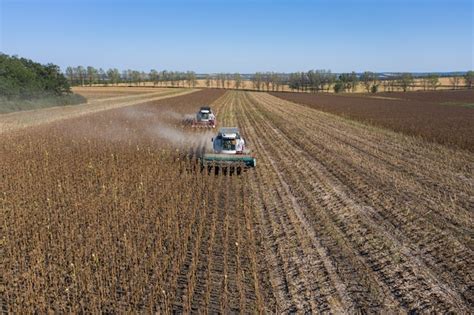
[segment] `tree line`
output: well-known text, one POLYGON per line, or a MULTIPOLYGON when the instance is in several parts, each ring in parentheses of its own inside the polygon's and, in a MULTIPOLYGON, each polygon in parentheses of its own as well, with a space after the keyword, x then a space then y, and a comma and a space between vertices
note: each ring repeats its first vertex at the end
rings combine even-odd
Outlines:
POLYGON ((107 85, 117 85, 123 83, 136 86, 145 85, 146 82, 152 82, 154 86, 191 87, 195 87, 197 83, 197 77, 195 71, 188 71, 184 72, 176 71, 166 71, 168 70, 158 71, 153 69, 148 72, 133 70, 130 69, 121 71, 116 68, 112 68, 105 70, 101 68, 95 68, 91 66, 80 66, 72 67, 70 66, 66 68, 65 74, 69 82, 73 86, 91 86, 96 84, 107 85))
MULTIPOLYGON (((306 72, 283 73, 269 72, 257 72, 249 77, 250 87, 246 86, 246 80, 242 80, 242 75, 238 73, 232 74, 227 73, 211 74, 206 75, 205 80, 206 87, 227 88, 233 88, 237 89, 246 88, 262 91, 282 91, 286 85, 291 91, 312 92, 318 92, 323 91, 328 92, 333 89, 335 93, 343 92, 354 92, 358 86, 362 86, 365 91, 369 93, 375 93, 383 89, 383 91, 396 91, 398 90, 407 91, 421 85, 424 90, 436 90, 440 85, 440 76, 435 73, 421 76, 417 76, 410 73, 397 73, 382 77, 377 73, 368 71, 358 74, 354 72, 335 74, 328 70, 310 70, 306 72)), ((454 89, 462 87, 473 88, 474 78, 474 71, 469 71, 462 76, 454 76, 450 77, 450 83, 454 89)))
MULTIPOLYGON (((440 85, 440 76, 435 73, 424 75, 416 75, 409 73, 394 73, 382 76, 376 72, 367 71, 360 73, 352 72, 336 74, 328 70, 311 70, 304 72, 283 73, 271 72, 259 72, 249 75, 245 75, 238 73, 218 73, 199 76, 193 71, 184 72, 163 70, 159 71, 153 69, 148 72, 132 70, 119 71, 115 68, 104 70, 100 68, 78 66, 76 67, 67 67, 65 73, 70 85, 92 85, 96 84, 111 85, 125 84, 138 86, 143 85, 147 82, 151 82, 154 86, 189 87, 196 87, 198 78, 202 80, 207 88, 248 89, 263 91, 281 91, 286 87, 292 91, 311 92, 328 92, 332 90, 337 93, 342 92, 353 92, 360 86, 367 92, 375 93, 379 91, 406 91, 421 86, 425 90, 436 90, 440 85)), ((472 88, 474 81, 474 71, 469 71, 463 75, 450 77, 450 84, 454 90, 463 87, 472 88)))
POLYGON ((43 65, 26 58, 21 58, 0 53, 0 96, 9 99, 33 99, 50 96, 61 96, 70 93, 70 87, 66 79, 58 66, 51 63, 43 65))
MULTIPOLYGON (((382 77, 378 74, 374 72, 368 71, 358 74, 354 72, 348 73, 334 74, 329 70, 311 70, 307 72, 297 72, 288 74, 288 87, 294 91, 307 91, 311 92, 328 91, 333 89, 335 93, 353 91, 360 85, 368 92, 377 93, 382 87, 384 91, 394 91, 398 90, 407 91, 417 86, 422 86, 424 90, 435 90, 441 85, 439 75, 435 73, 420 76, 416 76, 410 73, 397 73, 382 77)), ((464 87, 472 88, 474 81, 474 71, 469 71, 462 76, 455 76, 450 77, 450 83, 453 89, 460 88, 464 80, 464 87)), ((277 86, 281 84, 281 80, 277 84, 277 86)))

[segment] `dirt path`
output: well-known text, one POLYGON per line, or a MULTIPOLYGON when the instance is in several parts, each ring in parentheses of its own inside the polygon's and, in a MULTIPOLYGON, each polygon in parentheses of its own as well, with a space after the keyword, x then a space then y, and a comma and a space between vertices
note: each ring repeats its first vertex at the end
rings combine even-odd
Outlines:
POLYGON ((183 95, 197 91, 196 89, 163 89, 158 92, 134 95, 121 96, 103 99, 94 99, 85 104, 59 107, 55 107, 37 110, 25 111, 0 115, 0 134, 4 132, 22 129, 28 127, 84 115, 98 112, 110 109, 123 107, 156 100, 183 95))

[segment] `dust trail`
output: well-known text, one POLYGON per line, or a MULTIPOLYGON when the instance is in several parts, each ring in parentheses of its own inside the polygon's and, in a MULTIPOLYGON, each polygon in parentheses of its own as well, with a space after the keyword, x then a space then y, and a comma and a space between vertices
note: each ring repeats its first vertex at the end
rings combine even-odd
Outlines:
POLYGON ((187 147, 191 146, 196 147, 201 147, 203 146, 207 149, 211 149, 212 142, 210 141, 214 134, 212 131, 200 132, 197 133, 185 132, 171 126, 164 124, 157 124, 146 129, 148 135, 157 137, 161 138, 170 142, 176 147, 187 147))
POLYGON ((106 142, 126 143, 130 144, 144 142, 153 143, 154 146, 171 149, 177 149, 181 152, 186 152, 191 156, 198 157, 207 152, 212 151, 212 144, 211 139, 215 134, 215 130, 205 130, 192 128, 186 123, 186 119, 192 119, 195 115, 171 110, 168 108, 149 106, 131 106, 118 109, 108 113, 109 118, 98 123, 102 115, 101 114, 95 115, 87 119, 72 122, 69 131, 72 134, 93 139, 99 139, 106 142))
MULTIPOLYGON (((168 110, 156 112, 154 109, 139 108, 133 107, 123 108, 120 113, 125 118, 127 122, 139 123, 141 126, 142 135, 146 137, 162 139, 168 143, 173 147, 180 149, 188 149, 195 153, 201 153, 212 150, 212 144, 211 139, 214 135, 214 130, 205 131, 183 128, 185 120, 194 119, 194 114, 181 113, 172 110, 168 110)), ((124 129, 119 127, 113 129, 124 129)))
POLYGON ((180 113, 173 111, 166 111, 162 113, 163 116, 177 120, 190 120, 194 119, 195 115, 193 114, 186 114, 180 113))

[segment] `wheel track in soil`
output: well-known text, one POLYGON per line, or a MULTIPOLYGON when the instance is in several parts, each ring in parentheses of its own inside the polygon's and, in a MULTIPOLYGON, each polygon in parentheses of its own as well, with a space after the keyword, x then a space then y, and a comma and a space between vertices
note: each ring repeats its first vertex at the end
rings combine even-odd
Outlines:
MULTIPOLYGON (((433 208, 434 202, 428 198, 423 196, 427 195, 437 201, 437 194, 433 198, 433 193, 427 189, 421 193, 415 189, 411 189, 411 191, 404 191, 405 197, 406 198, 405 202, 412 200, 416 200, 420 203, 425 204, 425 213, 420 213, 420 215, 425 216, 431 212, 434 214, 446 212, 444 208, 436 209, 438 208, 433 208), (426 204, 429 200, 430 202, 428 206, 426 204), (418 195, 412 192, 415 191, 418 195)), ((456 236, 466 237, 467 232, 470 228, 459 227, 460 222, 455 226, 448 224, 437 217, 430 216, 426 219, 432 219, 431 225, 432 224, 438 225, 440 229, 444 230, 444 234, 447 228, 453 231, 453 235, 456 236), (459 233, 465 233, 463 235, 459 233)), ((456 213, 460 212, 470 214, 471 203, 468 196, 469 188, 465 188, 464 191, 458 188, 457 192, 464 197, 457 206, 456 213)), ((398 187, 393 186, 387 186, 387 181, 383 179, 389 176, 381 177, 380 176, 374 180, 378 180, 386 192, 391 192, 398 187)), ((351 159, 347 158, 338 159, 336 162, 344 161, 346 167, 341 167, 342 171, 350 168, 354 168, 354 161, 350 160, 355 158, 352 156, 351 159)), ((373 180, 376 175, 387 173, 379 168, 377 169, 371 169, 372 174, 370 179, 373 180)), ((369 174, 368 170, 358 169, 354 169, 351 173, 355 175, 361 173, 362 174, 366 173, 369 174)), ((316 147, 320 151, 325 149, 324 147, 313 141, 313 148, 316 147)), ((469 239, 464 240, 464 245, 470 247, 471 243, 469 239)), ((471 219, 466 217, 464 224, 471 225, 471 219)), ((364 161, 357 164, 361 165, 366 164, 370 161, 364 161)), ((333 151, 332 154, 337 155, 342 153, 333 151)), ((367 179, 360 176, 361 180, 365 180, 367 179)), ((454 177, 449 175, 444 177, 454 177)), ((306 150, 310 150, 309 148, 305 148, 306 150)), ((450 195, 449 198, 453 198, 450 195)))
MULTIPOLYGON (((294 145, 293 146, 289 146, 286 150, 280 150, 286 152, 291 152, 296 153, 292 155, 294 156, 287 156, 286 158, 282 158, 278 161, 283 161, 287 159, 294 159, 295 161, 298 159, 305 159, 304 149, 302 149, 294 145)), ((434 282, 439 284, 437 286, 435 285, 433 290, 431 291, 439 291, 447 293, 448 296, 454 297, 453 300, 462 301, 457 294, 444 285, 441 285, 439 281, 434 282)), ((260 111, 258 112, 252 112, 252 116, 258 116, 258 114, 263 115, 261 114, 265 111, 261 108, 264 107, 263 105, 258 102, 253 102, 254 109, 259 107, 260 111)), ((311 187, 311 184, 328 181, 326 180, 329 178, 314 178, 314 176, 311 180, 307 180, 308 187, 311 187)), ((260 120, 262 121, 254 122, 253 125, 256 126, 261 125, 270 120, 271 122, 271 115, 267 115, 260 120)), ((301 175, 295 182, 293 182, 294 185, 289 187, 298 187, 298 181, 305 178, 308 178, 308 175, 302 174, 301 175)), ((313 164, 309 163, 311 161, 311 157, 309 157, 306 153, 306 159, 307 161, 306 166, 309 170, 312 167, 314 167, 314 162, 313 164)), ((265 131, 268 135, 272 129, 275 131, 275 127, 272 126, 267 123, 268 126, 265 129, 265 131)), ((415 259, 416 264, 415 262, 414 266, 416 267, 418 265, 419 267, 414 269, 415 270, 425 266, 422 264, 420 265, 419 259, 415 259)), ((291 106, 295 104, 289 103, 285 103, 286 108, 290 108, 293 112, 294 111, 296 106, 290 107, 291 106)), ((391 235, 381 234, 378 238, 382 240, 388 236, 390 236, 391 235)), ((268 105, 264 108, 269 112, 274 108, 267 104, 268 105)), ((436 277, 431 276, 431 278, 428 274, 429 284, 433 279, 437 281, 436 277)), ((401 253, 405 254, 408 258, 412 256, 408 254, 406 250, 403 250, 401 253)), ((358 205, 353 202, 355 201, 351 201, 348 206, 352 206, 354 209, 354 205, 356 206, 358 205)), ((293 115, 299 119, 301 119, 301 115, 297 115, 300 113, 296 113, 293 115)), ((366 220, 367 220, 367 217, 361 216, 362 219, 361 224, 366 220)), ((286 124, 285 126, 289 125, 288 122, 288 116, 286 116, 285 119, 286 124)), ((300 135, 296 135, 296 137, 300 137, 300 138, 304 137, 304 134, 298 134, 300 135)), ((466 260, 468 263, 471 260, 469 255, 468 257, 467 255, 466 260)), ((369 227, 372 227, 371 221, 369 219, 369 227)), ((342 200, 343 199, 347 199, 347 196, 343 196, 342 200)), ((300 120, 301 124, 307 123, 305 122, 300 120)), ((408 305, 411 304, 406 301, 404 303, 408 305)), ((344 215, 344 211, 339 215, 343 216, 344 215)), ((287 142, 290 143, 292 141, 287 139, 287 142)), ((328 157, 330 161, 331 160, 335 160, 332 157, 332 159, 328 157)), ((323 170, 320 165, 318 169, 323 170)), ((334 191, 334 187, 329 187, 329 189, 333 189, 334 191)), ((281 127, 283 125, 281 124, 277 126, 281 127)), ((387 238, 393 241, 393 238, 387 238)), ((413 276, 418 273, 412 273, 413 276)), ((279 133, 278 129, 275 133, 279 133)), ((275 155, 279 154, 275 151, 275 155)), ((460 305, 462 306, 463 304, 461 301, 460 305)), ((341 225, 342 228, 344 228, 344 225, 341 225)), ((284 131, 285 127, 281 129, 284 131)), ((287 133, 283 138, 288 135, 287 133)), ((296 188, 295 191, 299 192, 296 188)), ((316 111, 315 113, 315 117, 318 117, 316 116, 316 111)), ((297 121, 293 121, 294 124, 297 121)), ((263 130, 260 132, 263 134, 263 130)), ((334 182, 334 179, 331 181, 334 182)), ((359 209, 359 213, 360 211, 361 209, 359 209)), ((466 269, 463 270, 466 271, 466 269)), ((292 132, 294 131, 293 129, 292 132)))
MULTIPOLYGON (((382 301, 383 303, 387 303, 387 300, 391 304, 397 305, 395 300, 398 298, 401 304, 408 309, 417 308, 415 307, 423 308, 421 309, 431 307, 429 302, 433 302, 438 309, 443 309, 443 304, 447 311, 450 307, 449 301, 454 300, 460 300, 456 293, 448 287, 441 285, 439 281, 435 278, 433 280, 429 273, 423 273, 420 269, 425 266, 422 265, 420 266, 418 261, 415 259, 416 264, 408 258, 405 262, 404 260, 397 262, 403 265, 401 271, 397 274, 386 272, 385 273, 381 272, 382 275, 377 275, 375 282, 371 284, 377 283, 378 286, 385 286, 385 290, 378 288, 378 290, 382 290, 383 293, 392 292, 392 298, 388 297, 386 301, 382 301), (394 283, 396 276, 401 274, 403 278, 404 277, 403 281, 398 281, 398 283, 394 283), (423 294, 420 294, 417 298, 413 298, 412 295, 416 295, 419 290, 423 291, 423 294), (422 279, 417 279, 417 274, 422 274, 426 279, 420 278, 422 279), (409 286, 409 288, 405 290, 402 289, 406 286, 409 286), (423 301, 419 303, 418 301, 423 301), (438 298, 438 301, 435 299, 438 298), (434 284, 432 283, 434 280, 434 284)), ((274 143, 279 140, 285 139, 285 135, 282 135, 280 131, 275 128, 274 126, 268 125, 263 130, 256 130, 261 134, 270 134, 272 129, 276 136, 272 139, 268 138, 264 139, 267 141, 261 141, 256 136, 252 137, 251 127, 246 131, 247 126, 252 126, 254 127, 264 125, 265 119, 261 117, 261 121, 255 121, 256 117, 260 116, 255 112, 251 112, 253 113, 247 115, 247 120, 254 119, 254 121, 242 121, 241 124, 242 129, 245 131, 244 134, 248 134, 249 139, 253 139, 255 141, 250 141, 251 144, 255 142, 258 147, 262 152, 257 152, 261 154, 265 149, 269 150, 268 149, 268 143, 274 143), (258 144, 259 140, 262 143, 258 144)), ((392 247, 396 248, 395 253, 399 255, 404 255, 411 258, 411 256, 407 254, 407 252, 398 248, 401 245, 399 243, 391 244, 386 248, 382 247, 388 242, 394 242, 394 239, 390 235, 384 234, 377 234, 376 235, 374 231, 372 244, 368 247, 366 246, 365 250, 367 253, 376 252, 381 253, 382 256, 386 250, 389 254, 392 247), (383 246, 378 248, 377 246, 383 246)), ((281 301, 281 297, 285 297, 285 293, 287 299, 290 295, 295 302, 292 306, 291 304, 288 309, 291 310, 292 307, 303 307, 300 309, 304 310, 310 303, 308 299, 308 295, 305 296, 306 292, 302 294, 302 293, 297 290, 293 290, 293 297, 290 291, 288 288, 287 292, 280 292, 280 294, 275 294, 280 297, 280 303, 281 301)), ((298 187, 298 182, 296 181, 286 183, 284 179, 282 184, 282 177, 286 177, 288 173, 281 169, 279 170, 275 170, 275 174, 277 174, 275 181, 276 182, 280 181, 281 184, 285 189, 282 190, 287 190, 286 195, 292 195, 291 189, 294 189, 294 187, 298 187), (286 176, 280 175, 282 174, 286 176)), ((380 257, 372 257, 364 262, 365 265, 370 267, 376 269, 380 266, 388 266, 393 265, 393 261, 391 262, 389 258, 384 256, 380 257)), ((267 228, 267 233, 271 234, 275 231, 279 232, 275 225, 279 224, 283 226, 293 226, 293 224, 286 222, 283 223, 281 217, 275 217, 271 218, 275 221, 266 222, 267 226, 273 224, 273 228, 267 228)), ((344 212, 348 206, 351 207, 358 208, 359 213, 362 209, 355 201, 351 200, 348 205, 344 205, 344 202, 348 203, 347 202, 348 197, 343 195, 344 198, 340 198, 339 204, 343 204, 342 209, 339 214, 340 218, 344 218, 345 213, 344 212)), ((291 141, 286 139, 287 142, 290 146, 288 152, 293 152, 293 156, 281 157, 276 161, 281 162, 285 160, 285 159, 304 158, 304 156, 298 156, 302 151, 297 147, 291 145, 291 141)), ((352 228, 356 230, 361 226, 367 225, 366 229, 367 228, 373 228, 371 223, 374 223, 371 221, 365 223, 366 217, 362 215, 360 219, 352 228)), ((288 208, 295 207, 295 201, 296 203, 296 208, 298 208, 298 202, 300 199, 297 193, 290 197, 290 202, 287 201, 286 207, 288 208)), ((265 173, 265 176, 260 177, 255 180, 260 183, 260 187, 264 187, 268 190, 272 183, 266 182, 264 177, 270 175, 265 173)), ((282 283, 288 285, 290 282, 297 283, 295 279, 284 279, 280 281, 273 279, 273 284, 277 283, 276 287, 281 289, 282 283)), ((370 293, 366 293, 366 301, 362 297, 362 302, 360 306, 366 307, 376 302, 369 297, 370 293)), ((237 110, 241 112, 248 109, 249 104, 252 104, 251 100, 247 99, 247 100, 241 102, 239 110, 237 110)), ((265 156, 269 156, 278 157, 278 152, 269 152, 258 156, 261 160, 265 156)), ((266 209, 265 202, 268 204, 272 202, 268 200, 269 199, 265 200, 265 195, 261 190, 259 194, 261 201, 263 198, 263 204, 266 209)), ((276 163, 273 158, 267 160, 265 164, 271 163, 269 164, 275 169, 277 168, 276 163)), ((352 241, 357 247, 362 248, 366 243, 359 241, 357 243, 353 237, 352 241)), ((294 237, 295 233, 287 228, 285 236, 290 238, 294 237)), ((310 182, 316 180, 320 180, 317 178, 309 177, 309 181, 307 178, 305 183, 310 184, 310 182)), ((293 218, 293 220, 300 220, 300 224, 297 224, 297 226, 301 225, 301 220, 306 219, 300 215, 300 217, 293 218)), ((344 224, 344 221, 339 221, 343 223, 338 225, 340 229, 347 228, 344 224)), ((284 266, 280 269, 284 272, 282 274, 291 275, 291 273, 286 272, 284 266)), ((308 177, 305 173, 300 173, 299 179, 306 177, 308 177)), ((352 303, 351 302, 347 302, 347 299, 345 305, 346 309, 351 309, 347 307, 352 303)), ((360 252, 354 252, 352 257, 357 257, 360 252)), ((280 204, 286 205, 285 204, 280 196, 280 204)), ((286 258, 289 256, 281 255, 280 254, 280 258, 286 258)), ((315 166, 308 163, 312 160, 307 160, 308 166, 315 166)), ((336 220, 334 224, 333 222, 333 226, 338 227, 336 220)), ((299 226, 298 228, 300 232, 300 238, 303 233, 301 233, 301 229, 299 226)), ((325 200, 320 200, 324 206, 325 204, 325 200)), ((273 258, 278 257, 274 252, 273 254, 273 258)), ((305 209, 309 205, 303 203, 305 209)), ((304 268, 307 266, 300 265, 299 268, 304 268)), ((368 280, 369 282, 374 280, 373 275, 372 278, 368 280)), ((280 190, 279 196, 283 195, 282 191, 280 190)), ((252 108, 256 110, 258 104, 252 108)), ((303 291, 308 289, 304 286, 303 286, 303 291)), ((299 253, 304 255, 308 255, 308 253, 299 253)), ((252 186, 253 190, 254 189, 259 187, 252 186)), ((303 281, 299 283, 301 289, 301 283, 305 283, 303 281)), ((341 296, 345 296, 344 292, 343 294, 338 294, 341 296)), ((345 236, 349 235, 346 230, 345 236)), ((334 187, 328 187, 333 190, 334 190, 334 187)), ((314 202, 313 200, 313 205, 318 205, 314 202)), ((262 216, 262 221, 266 220, 262 216)), ((349 267, 347 270, 353 271, 349 267)), ((300 210, 303 207, 299 206, 300 210)), ((268 212, 271 213, 271 208, 268 212)), ((360 261, 361 259, 359 256, 358 258, 360 261)), ((375 291, 378 293, 381 291, 375 291)), ((259 167, 261 164, 259 162, 259 167)), ((331 261, 331 266, 333 263, 331 261)), ((275 278, 275 275, 272 277, 275 278)), ((288 304, 285 306, 288 307, 288 304)), ((268 208, 265 210, 269 210, 268 208)), ((360 238, 363 240, 364 238, 360 238)), ((338 214, 337 212, 334 213, 338 214)), ((366 240, 369 238, 364 239, 366 240)), ((461 305, 462 308, 462 302, 461 305)))
MULTIPOLYGON (((346 158, 347 164, 354 164, 352 159, 357 158, 361 159, 361 165, 374 165, 378 168, 372 171, 376 175, 382 173, 399 177, 404 181, 410 183, 410 187, 415 187, 417 191, 424 191, 429 193, 431 198, 436 191, 436 197, 445 201, 449 199, 455 193, 461 196, 457 201, 465 204, 457 204, 458 210, 456 217, 447 215, 445 210, 439 210, 434 207, 427 210, 434 210, 438 214, 451 222, 447 227, 459 233, 459 225, 469 222, 473 225, 469 208, 473 204, 469 199, 469 193, 474 187, 474 180, 466 178, 460 181, 452 181, 456 176, 457 171, 462 165, 469 173, 469 165, 473 165, 474 161, 466 163, 464 159, 469 159, 469 155, 464 155, 456 160, 451 157, 449 161, 456 162, 456 168, 451 167, 450 176, 446 176, 446 172, 440 172, 440 165, 449 165, 448 161, 443 158, 443 164, 436 159, 429 159, 419 154, 413 154, 417 157, 421 156, 421 159, 414 158, 408 159, 399 157, 405 154, 398 154, 398 149, 393 150, 392 154, 388 154, 386 148, 391 146, 395 148, 402 146, 392 140, 400 141, 392 137, 391 141, 382 141, 377 133, 364 133, 363 137, 353 135, 352 133, 360 134, 361 129, 351 128, 347 131, 337 127, 331 120, 322 120, 314 121, 311 115, 311 109, 303 109, 302 117, 311 120, 310 125, 306 122, 299 127, 309 132, 317 127, 318 133, 308 141, 317 146, 323 138, 329 138, 336 143, 347 146, 343 149, 349 149, 351 154, 351 160, 346 158), (458 212, 463 211, 461 216, 458 212)), ((286 117, 289 113, 287 108, 273 108, 274 111, 286 117)), ((282 101, 276 98, 260 98, 260 101, 267 104, 276 100, 281 103, 282 101)), ((319 148, 329 150, 336 155, 343 155, 337 149, 319 148)), ((422 151, 429 155, 433 156, 433 150, 429 147, 422 151)), ((431 205, 435 204, 431 199, 425 197, 422 201, 431 205)), ((419 147, 419 143, 409 146, 405 143, 405 147, 413 149, 419 147)), ((445 221, 441 227, 446 228, 445 221)), ((465 229, 460 232, 466 233, 465 229)))
MULTIPOLYGON (((268 190, 270 187, 277 191, 280 185, 286 188, 286 193, 291 202, 286 204, 280 204, 278 210, 270 220, 279 220, 279 217, 285 217, 295 209, 300 215, 294 215, 294 223, 283 222, 283 226, 291 224, 295 226, 303 225, 305 230, 302 237, 308 239, 306 245, 310 244, 303 255, 310 257, 313 261, 317 261, 316 268, 311 272, 319 272, 327 277, 321 281, 324 286, 334 288, 327 294, 332 295, 331 299, 333 302, 331 306, 327 306, 329 310, 340 312, 344 311, 349 312, 355 307, 357 307, 351 299, 362 300, 366 301, 371 299, 367 297, 358 296, 359 294, 347 289, 347 278, 341 280, 339 278, 344 268, 346 268, 345 276, 352 279, 351 275, 356 271, 344 261, 348 257, 344 257, 335 262, 331 260, 335 257, 328 257, 327 250, 320 245, 313 231, 304 218, 302 213, 302 207, 298 204, 298 200, 289 189, 290 186, 283 180, 281 174, 282 170, 277 167, 274 158, 269 158, 273 153, 266 150, 262 143, 276 143, 273 141, 263 140, 259 140, 260 136, 269 130, 267 129, 263 130, 258 129, 251 134, 257 144, 260 151, 259 159, 266 159, 264 163, 271 166, 263 176, 263 178, 274 176, 274 183, 272 184, 264 180, 260 184, 261 190, 268 190), (307 251, 311 249, 313 253, 307 251)), ((286 234, 285 237, 280 237, 279 242, 284 243, 292 240, 286 234)), ((259 122, 250 121, 247 126, 258 126, 259 122)), ((325 308, 320 309, 321 305, 314 309, 324 312, 325 308)), ((246 115, 248 118, 253 117, 254 113, 246 115)), ((258 167, 262 167, 262 162, 260 162, 258 167)), ((264 211, 269 210, 264 207, 264 211)))
MULTIPOLYGON (((258 193, 260 212, 267 239, 267 256, 271 257, 272 269, 278 270, 273 277, 274 289, 279 291, 280 311, 286 312, 293 311, 309 312, 314 311, 322 312, 330 310, 335 310, 339 312, 350 310, 352 302, 346 297, 344 284, 338 278, 332 265, 328 264, 325 252, 309 234, 307 225, 300 226, 301 222, 299 217, 294 213, 285 214, 285 210, 293 208, 301 213, 301 209, 295 199, 288 190, 288 186, 278 187, 278 173, 273 169, 269 168, 264 171, 257 170, 256 178, 252 183, 252 189, 258 193), (275 191, 277 197, 268 196, 267 191, 275 191), (336 287, 330 283, 335 281, 336 287), (272 176, 273 182, 268 181, 272 176), (345 303, 342 306, 341 300, 345 303)), ((249 139, 258 140, 252 126, 247 117, 243 117, 241 127, 249 139)), ((258 141, 251 141, 260 151, 265 150, 258 141)), ((259 160, 270 155, 260 154, 259 160)), ((265 162, 259 162, 259 167, 264 167, 265 162)), ((276 166, 271 161, 272 167, 276 166)))
MULTIPOLYGON (((365 301, 363 300, 367 298, 368 297, 359 297, 358 300, 360 300, 365 301)), ((305 209, 306 208, 310 208, 314 206, 312 205, 306 205, 305 209)), ((362 305, 369 304, 370 306, 370 303, 364 302, 362 302, 362 305)), ((293 185, 297 184, 297 180, 292 183, 293 185)), ((352 291, 356 291, 360 288, 356 288, 355 290, 352 291)), ((300 173, 299 178, 301 178, 301 174, 300 173)), ((305 196, 305 198, 308 198, 308 196, 305 196)), ((354 257, 356 257, 355 254, 354 257)), ((293 187, 295 187, 294 185, 293 187)), ((323 191, 322 193, 324 193, 323 191)), ((358 280, 357 282, 359 282, 358 280)))
MULTIPOLYGON (((269 272, 258 263, 255 254, 261 246, 256 239, 258 232, 245 204, 245 196, 249 196, 246 188, 248 180, 246 173, 241 176, 209 175, 202 175, 203 181, 203 186, 207 187, 206 194, 195 200, 207 200, 209 205, 201 205, 197 213, 198 221, 196 229, 192 233, 185 260, 181 265, 180 274, 177 279, 175 298, 173 304, 173 311, 187 313, 191 312, 210 313, 264 312, 267 307, 271 308, 274 303, 265 274, 269 272)), ((225 94, 211 105, 218 115, 218 125, 233 124, 232 114, 234 105, 231 94, 225 94)), ((202 151, 201 147, 196 151, 202 151)))
MULTIPOLYGON (((240 206, 244 209, 244 213, 239 215, 234 210, 230 213, 234 215, 237 221, 244 219, 246 223, 237 225, 242 227, 246 227, 245 234, 248 238, 237 238, 236 247, 239 254, 241 250, 247 255, 242 255, 244 259, 236 259, 237 265, 237 278, 240 278, 239 269, 242 269, 244 277, 252 276, 252 280, 243 281, 239 281, 240 285, 238 287, 240 298, 240 313, 247 308, 246 304, 250 301, 254 304, 255 302, 255 307, 249 308, 249 312, 257 310, 259 313, 273 309, 275 302, 272 293, 268 284, 268 276, 269 270, 258 263, 255 253, 261 250, 262 244, 255 239, 260 236, 256 226, 257 222, 252 219, 249 207, 246 205, 247 199, 245 196, 252 196, 252 192, 248 190, 249 178, 249 173, 245 172, 239 176, 225 176, 228 180, 233 179, 238 179, 239 186, 237 190, 229 185, 228 188, 234 192, 233 197, 239 199, 240 206), (246 270, 242 267, 250 263, 252 270, 246 270), (241 191, 243 194, 235 194, 235 191, 241 191), (243 239, 247 242, 242 244, 243 239)), ((220 121, 220 126, 234 126, 238 125, 235 113, 235 99, 231 93, 227 93, 225 99, 220 106, 222 114, 220 121)), ((243 229, 237 229, 237 234, 244 234, 243 229)), ((234 242, 229 242, 232 247, 234 242)))
MULTIPOLYGON (((424 198, 418 201, 416 195, 398 196, 397 192, 390 189, 386 189, 383 181, 373 183, 366 181, 362 188, 356 180, 351 182, 350 178, 363 174, 372 179, 367 171, 359 168, 354 168, 346 163, 332 170, 341 171, 345 170, 345 176, 336 175, 335 181, 339 181, 339 189, 362 204, 368 205, 361 210, 370 212, 369 223, 373 220, 376 226, 381 226, 388 231, 393 232, 396 227, 401 229, 394 234, 385 236, 396 243, 400 243, 394 236, 409 246, 402 246, 403 252, 424 268, 426 263, 433 278, 439 278, 447 284, 441 286, 453 296, 458 296, 455 300, 459 300, 459 296, 451 288, 456 288, 462 294, 466 304, 472 304, 472 296, 469 291, 472 275, 469 266, 472 262, 472 251, 457 240, 454 236, 447 233, 442 229, 442 225, 416 216, 416 212, 413 211, 411 217, 407 217, 405 209, 398 211, 397 204, 410 203, 424 205, 424 198), (373 186, 380 190, 395 200, 388 205, 382 203, 375 198, 367 198, 365 190, 370 189, 374 191, 373 186), (384 216, 374 210, 378 208, 386 210, 389 214, 384 216), (410 220, 414 222, 403 228, 404 223, 410 220), (344 188, 352 186, 358 188, 351 191, 344 188), (395 213, 398 222, 391 217, 390 213, 395 213), (413 255, 408 252, 413 250, 418 254, 413 255), (342 183, 345 181, 350 183, 346 187, 342 183)), ((331 164, 337 164, 338 160, 334 160, 324 166, 327 170, 331 171, 331 164)), ((315 156, 319 155, 317 150, 305 149, 315 156)), ((294 131, 287 132, 286 136, 291 137, 294 131)), ((434 217, 433 220, 443 221, 443 219, 434 217)), ((326 160, 332 160, 327 155, 326 160)), ((358 181, 365 181, 364 177, 358 181)), ((288 107, 291 103, 283 105, 288 107)), ((320 158, 322 163, 325 158, 320 158)), ((289 118, 285 115, 285 121, 289 118)), ((428 191, 424 193, 430 196, 428 191)))

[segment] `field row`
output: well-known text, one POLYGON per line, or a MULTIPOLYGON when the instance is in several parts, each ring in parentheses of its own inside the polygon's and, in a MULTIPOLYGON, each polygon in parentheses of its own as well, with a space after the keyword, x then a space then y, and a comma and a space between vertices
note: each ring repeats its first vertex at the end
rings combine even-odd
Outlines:
POLYGON ((334 116, 263 93, 214 90, 203 90, 191 94, 120 108, 4 134, 0 140, 0 150, 5 153, 0 162, 2 177, 0 203, 5 222, 2 240, 4 259, 2 263, 3 309, 13 312, 199 312, 203 313, 322 312, 341 313, 407 311, 468 313, 474 303, 471 287, 473 258, 472 227, 473 156, 465 151, 458 151, 334 116), (192 129, 184 124, 199 107, 210 103, 218 116, 218 126, 238 126, 258 160, 257 167, 236 176, 216 176, 201 172, 196 158, 209 149, 213 132, 192 129))
POLYGON ((474 106, 474 90, 458 91, 416 92, 405 93, 401 92, 379 93, 375 95, 338 95, 299 93, 272 93, 272 95, 316 109, 377 126, 383 127, 412 136, 417 136, 429 141, 443 144, 455 148, 459 148, 474 151, 474 109, 462 106, 474 106))

